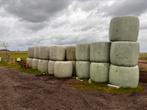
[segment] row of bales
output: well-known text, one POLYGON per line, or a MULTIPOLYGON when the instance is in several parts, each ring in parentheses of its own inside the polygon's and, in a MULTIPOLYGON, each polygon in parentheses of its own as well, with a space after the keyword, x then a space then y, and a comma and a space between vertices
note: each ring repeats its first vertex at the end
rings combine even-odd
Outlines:
POLYGON ((136 42, 138 38, 139 22, 138 18, 129 16, 127 17, 117 17, 111 20, 109 35, 110 42, 97 42, 89 44, 78 44, 74 46, 52 46, 46 47, 42 46, 38 47, 29 47, 28 52, 29 58, 27 58, 27 62, 32 69, 37 69, 42 72, 51 75, 53 75, 58 78, 69 78, 75 76, 81 79, 90 79, 95 82, 101 83, 106 82, 122 87, 133 87, 133 88, 138 86, 139 78, 138 58, 139 56, 139 43, 136 42))

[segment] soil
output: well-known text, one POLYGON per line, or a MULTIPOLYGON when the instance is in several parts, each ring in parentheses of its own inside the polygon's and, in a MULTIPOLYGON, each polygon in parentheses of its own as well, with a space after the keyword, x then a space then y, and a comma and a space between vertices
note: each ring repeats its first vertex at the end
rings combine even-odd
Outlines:
POLYGON ((140 77, 140 82, 142 82, 147 83, 147 60, 140 60, 139 63, 140 77))
POLYGON ((0 67, 0 110, 147 110, 147 83, 141 83, 144 87, 145 88, 144 92, 140 93, 115 94, 111 94, 105 93, 98 91, 81 91, 69 86, 69 82, 70 83, 75 80, 71 79, 56 79, 53 77, 45 76, 37 77, 32 75, 19 73, 17 70, 4 68, 0 67))

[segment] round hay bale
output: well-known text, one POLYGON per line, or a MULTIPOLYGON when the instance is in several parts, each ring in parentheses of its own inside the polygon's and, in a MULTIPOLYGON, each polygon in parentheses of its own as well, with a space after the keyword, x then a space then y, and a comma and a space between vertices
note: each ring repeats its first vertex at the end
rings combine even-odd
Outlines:
POLYGON ((38 59, 34 59, 36 58, 32 59, 32 67, 33 69, 37 69, 38 65, 38 59))
POLYGON ((27 57, 26 62, 29 66, 30 67, 32 67, 32 58, 28 58, 27 57))
POLYGON ((78 44, 76 47, 76 60, 83 61, 88 61, 89 59, 89 44, 78 44))
POLYGON ((90 77, 92 81, 97 82, 101 82, 99 83, 106 82, 108 81, 109 73, 109 63, 91 63, 90 66, 90 77))
POLYGON ((50 51, 49 55, 50 53, 49 57, 50 55, 50 60, 59 61, 64 61, 65 59, 65 48, 62 46, 52 46, 50 47, 50 51))
POLYGON ((38 63, 38 69, 39 71, 44 73, 48 73, 48 60, 39 60, 38 63))
POLYGON ((72 67, 72 62, 68 61, 64 62, 66 61, 56 61, 54 67, 54 76, 58 78, 67 78, 72 77, 72 71, 73 65, 72 67))
POLYGON ((111 45, 111 50, 110 55, 111 63, 115 65, 122 66, 134 66, 138 64, 139 52, 139 43, 133 42, 125 42, 121 41, 123 42, 113 42, 111 45))
POLYGON ((54 75, 54 67, 55 61, 53 61, 49 60, 48 65, 48 74, 50 75, 54 75))
POLYGON ((45 47, 41 46, 43 47, 39 47, 39 58, 41 59, 48 60, 49 58, 49 47, 45 47))
POLYGON ((28 56, 29 58, 33 58, 34 56, 34 47, 29 47, 28 50, 28 56))
POLYGON ((110 43, 108 42, 98 42, 90 44, 90 61, 97 62, 109 62, 110 58, 110 43))
POLYGON ((111 65, 110 67, 109 78, 109 82, 112 84, 122 87, 127 87, 136 88, 138 86, 139 80, 139 70, 138 66, 132 67, 127 67, 117 66, 111 65))
POLYGON ((90 66, 90 62, 86 61, 76 61, 76 73, 77 77, 84 79, 85 78, 89 78, 90 66))
POLYGON ((34 47, 34 58, 37 58, 38 60, 39 56, 39 51, 40 47, 34 47))
POLYGON ((126 17, 116 17, 111 20, 109 32, 109 39, 112 41, 134 41, 136 42, 138 38, 139 26, 139 19, 136 17, 128 16, 124 16, 126 17))
POLYGON ((69 61, 75 61, 76 60, 75 51, 75 46, 70 46, 66 47, 66 60, 69 61))

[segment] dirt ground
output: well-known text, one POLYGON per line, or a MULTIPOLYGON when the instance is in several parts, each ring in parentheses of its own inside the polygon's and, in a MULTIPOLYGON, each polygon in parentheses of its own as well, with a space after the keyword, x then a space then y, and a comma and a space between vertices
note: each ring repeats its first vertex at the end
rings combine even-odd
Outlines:
POLYGON ((0 110, 147 110, 147 83, 142 83, 145 89, 146 90, 142 93, 132 93, 117 95, 104 93, 99 91, 83 92, 74 88, 68 86, 68 84, 75 80, 71 79, 67 79, 61 80, 46 76, 38 77, 31 75, 18 73, 20 72, 16 71, 18 70, 2 68, 1 66, 0 71, 0 110))

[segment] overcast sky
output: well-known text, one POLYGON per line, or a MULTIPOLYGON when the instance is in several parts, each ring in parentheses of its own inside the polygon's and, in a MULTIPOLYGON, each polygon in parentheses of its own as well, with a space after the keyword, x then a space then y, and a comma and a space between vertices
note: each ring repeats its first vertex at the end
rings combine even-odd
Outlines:
POLYGON ((86 43, 100 41, 108 41, 108 32, 110 21, 114 16, 133 15, 138 16, 140 20, 140 30, 138 42, 140 42, 141 52, 147 52, 147 0, 0 0, 0 40, 9 43, 9 49, 14 50, 25 50, 31 46, 41 45, 62 44, 69 44, 86 43))

